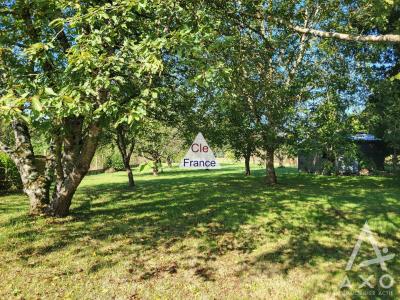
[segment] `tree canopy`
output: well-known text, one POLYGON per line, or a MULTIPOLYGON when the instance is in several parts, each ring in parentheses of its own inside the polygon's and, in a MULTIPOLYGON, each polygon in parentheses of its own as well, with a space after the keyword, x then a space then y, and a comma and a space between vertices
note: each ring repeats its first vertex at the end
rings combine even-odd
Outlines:
MULTIPOLYGON (((11 157, 20 173, 25 192, 30 200, 30 213, 67 216, 75 192, 88 170, 101 136, 106 131, 114 132, 132 186, 129 161, 133 151, 133 138, 144 142, 134 144, 138 151, 150 153, 156 168, 161 158, 160 145, 173 137, 172 133, 179 130, 179 141, 187 140, 200 129, 218 146, 227 145, 239 157, 245 157, 246 174, 250 174, 249 160, 252 153, 261 152, 266 162, 266 183, 277 184, 273 158, 279 150, 290 145, 310 145, 309 140, 337 156, 338 147, 355 128, 353 117, 366 107, 364 115, 370 115, 367 128, 374 130, 398 152, 399 147, 397 114, 400 65, 400 6, 398 1, 228 1, 116 0, 112 1, 14 0, 0 3, 0 112, 1 118, 0 149, 11 157), (38 155, 37 140, 46 152, 46 156, 38 155), (378 99, 385 99, 385 105, 381 105, 378 99)), ((164 157, 173 157, 178 150, 170 145, 173 151, 164 157)))

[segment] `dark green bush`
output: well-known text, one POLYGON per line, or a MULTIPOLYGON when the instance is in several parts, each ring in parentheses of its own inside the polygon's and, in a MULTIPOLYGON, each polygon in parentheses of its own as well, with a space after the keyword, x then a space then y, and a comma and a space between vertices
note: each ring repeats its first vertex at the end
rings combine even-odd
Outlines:
POLYGON ((335 167, 334 163, 326 159, 325 158, 322 162, 322 174, 325 175, 333 175, 335 172, 335 167))
POLYGON ((4 153, 0 152, 0 192, 10 191, 14 190, 18 190, 22 189, 22 185, 19 173, 17 168, 13 162, 9 157, 9 156, 4 153))
POLYGON ((107 169, 109 168, 113 168, 117 170, 122 170, 124 169, 124 165, 120 154, 117 152, 113 152, 108 156, 107 156, 104 167, 107 169))

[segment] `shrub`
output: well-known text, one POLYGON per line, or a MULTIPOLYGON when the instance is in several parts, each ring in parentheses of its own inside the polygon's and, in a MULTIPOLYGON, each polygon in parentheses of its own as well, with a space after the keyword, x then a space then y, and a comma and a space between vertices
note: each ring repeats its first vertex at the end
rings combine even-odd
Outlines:
POLYGON ((9 157, 9 156, 2 152, 0 152, 0 192, 6 191, 19 190, 23 187, 21 182, 20 175, 17 168, 13 162, 9 157))
POLYGON ((106 169, 111 168, 113 168, 117 170, 123 170, 124 168, 124 166, 121 155, 116 151, 112 151, 106 158, 105 164, 104 166, 106 169))
POLYGON ((322 171, 321 171, 323 175, 333 175, 335 172, 335 167, 334 163, 326 159, 325 158, 322 162, 322 171))

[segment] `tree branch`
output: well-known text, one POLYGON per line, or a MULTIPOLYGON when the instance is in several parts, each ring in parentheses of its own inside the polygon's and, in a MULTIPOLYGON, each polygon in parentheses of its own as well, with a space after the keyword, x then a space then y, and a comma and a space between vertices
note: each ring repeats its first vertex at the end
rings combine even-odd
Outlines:
POLYGON ((320 37, 325 38, 333 38, 341 40, 350 41, 362 42, 383 43, 383 42, 390 43, 400 43, 400 35, 398 34, 371 35, 361 35, 349 34, 334 32, 330 32, 319 30, 286 24, 284 24, 293 30, 299 33, 305 34, 309 34, 320 37))
POLYGON ((100 132, 101 134, 101 128, 99 125, 99 121, 96 121, 89 125, 88 131, 88 135, 85 138, 83 142, 82 149, 80 154, 79 163, 77 164, 78 170, 79 170, 82 175, 82 173, 86 174, 90 166, 92 159, 97 148, 100 132))
POLYGON ((390 34, 368 35, 349 34, 336 32, 331 32, 309 28, 301 26, 293 25, 287 22, 272 15, 268 15, 268 17, 274 20, 282 25, 299 33, 305 34, 309 34, 320 37, 325 38, 333 38, 341 40, 350 41, 362 42, 381 43, 400 43, 400 34, 390 34))
POLYGON ((128 151, 128 157, 130 158, 134 150, 136 142, 135 139, 132 139, 129 150, 128 151))
MULTIPOLYGON (((350 41, 362 42, 379 43, 400 43, 400 34, 391 34, 369 35, 364 35, 350 34, 335 32, 331 32, 309 28, 306 27, 293 25, 287 22, 272 15, 267 14, 269 18, 273 19, 282 25, 299 33, 305 34, 309 34, 320 37, 325 38, 333 38, 341 40, 350 41)), ((226 12, 226 8, 223 6, 216 5, 217 8, 221 9, 228 14, 230 12, 226 12)), ((259 16, 255 16, 256 19, 263 19, 264 17, 259 16)), ((250 17, 255 17, 241 12, 241 14, 250 17)))

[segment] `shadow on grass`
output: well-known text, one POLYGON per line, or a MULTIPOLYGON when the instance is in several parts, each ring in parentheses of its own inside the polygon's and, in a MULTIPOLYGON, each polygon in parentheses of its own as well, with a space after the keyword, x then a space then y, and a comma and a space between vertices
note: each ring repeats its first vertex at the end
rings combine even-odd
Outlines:
MULTIPOLYGON (((244 177, 235 167, 213 171, 183 171, 174 169, 156 178, 137 178, 137 187, 133 190, 129 189, 124 182, 99 182, 81 187, 76 197, 72 213, 72 219, 64 223, 62 233, 52 235, 52 243, 34 251, 39 255, 51 253, 85 238, 92 240, 103 240, 121 236, 131 239, 132 244, 139 245, 144 249, 156 249, 161 246, 168 248, 187 238, 199 238, 205 241, 198 249, 199 257, 205 261, 214 259, 231 251, 250 253, 263 243, 276 245, 249 261, 242 262, 245 267, 261 271, 267 270, 271 263, 280 264, 279 272, 286 274, 293 269, 302 265, 311 268, 321 262, 340 262, 344 264, 349 257, 357 235, 365 221, 372 220, 378 225, 375 229, 380 237, 392 242, 389 249, 393 252, 400 247, 400 242, 396 233, 400 224, 400 182, 398 178, 384 177, 328 177, 299 174, 291 169, 279 169, 280 184, 273 187, 264 185, 264 170, 255 170, 252 176, 244 177), (338 243, 326 243, 324 239, 327 235, 338 243)), ((15 233, 14 238, 28 240, 38 237, 26 226, 26 231, 15 233)), ((195 273, 206 280, 212 280, 212 270, 201 266, 195 273)), ((92 267, 91 272, 110 266, 112 262, 100 262, 92 267)), ((17 222, 30 222, 25 218, 18 216, 2 226, 11 226, 17 222)), ((333 277, 336 270, 327 270, 333 277)), ((400 270, 394 269, 395 274, 400 275, 400 270)))

